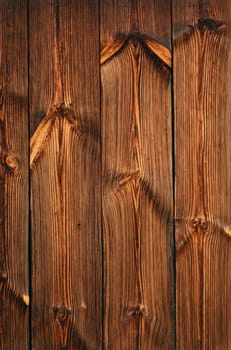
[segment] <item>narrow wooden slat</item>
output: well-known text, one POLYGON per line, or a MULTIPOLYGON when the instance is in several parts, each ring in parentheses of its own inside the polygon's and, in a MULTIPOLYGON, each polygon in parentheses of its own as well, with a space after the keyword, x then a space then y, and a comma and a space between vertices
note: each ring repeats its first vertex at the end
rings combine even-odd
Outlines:
POLYGON ((230 72, 231 58, 231 30, 230 26, 231 10, 231 2, 218 0, 186 2, 182 0, 173 0, 174 64, 175 139, 176 173, 176 238, 177 266, 176 270, 177 280, 176 284, 177 302, 177 349, 214 349, 225 350, 231 348, 231 325, 230 321, 231 307, 231 241, 230 237, 231 217, 230 205, 231 195, 231 172, 230 168, 231 156, 231 117, 230 113, 231 91, 231 76, 230 72))
POLYGON ((34 349, 100 349, 102 345, 101 268, 101 189, 100 134, 99 36, 99 18, 97 1, 75 0, 46 1, 42 0, 31 1, 29 6, 30 24, 30 77, 31 157, 32 251, 33 256, 32 279, 32 345, 34 349))
POLYGON ((28 255, 28 210, 29 206, 28 185, 28 122, 27 51, 27 6, 26 1, 11 0, 7 1, 1 0, 0 5, 0 348, 7 350, 29 349, 29 326, 28 255))
POLYGON ((172 208, 171 141, 171 64, 170 37, 171 27, 170 12, 170 1, 101 1, 101 11, 100 23, 101 27, 102 131, 103 206, 104 263, 104 340, 106 349, 174 349, 174 322, 173 307, 174 303, 173 262, 173 232, 171 222, 172 208))

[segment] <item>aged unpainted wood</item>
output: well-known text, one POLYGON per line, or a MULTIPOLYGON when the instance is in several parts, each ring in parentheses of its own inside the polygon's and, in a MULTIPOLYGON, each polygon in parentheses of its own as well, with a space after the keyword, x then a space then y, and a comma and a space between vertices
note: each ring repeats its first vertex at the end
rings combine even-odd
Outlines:
POLYGON ((102 135, 103 207, 104 273, 104 343, 106 349, 174 349, 174 293, 173 260, 172 200, 171 145, 171 51, 170 47, 171 37, 171 10, 170 1, 101 1, 101 69, 102 91, 101 101, 102 135))
POLYGON ((231 10, 231 1, 191 1, 186 3, 181 0, 173 0, 174 67, 175 140, 175 149, 176 179, 175 188, 176 224, 176 252, 177 256, 176 271, 177 280, 176 287, 177 349, 217 349, 222 350, 231 349, 231 324, 230 320, 231 310, 231 213, 230 209, 231 191, 231 117, 230 112, 231 88, 231 30, 230 26, 231 10))
POLYGON ((56 1, 30 0, 29 4, 30 30, 30 54, 29 58, 30 70, 30 111, 31 133, 31 156, 30 160, 31 182, 32 278, 32 349, 100 349, 102 345, 102 331, 101 244, 101 186, 100 123, 99 44, 99 21, 98 2, 82 0, 78 1, 56 1))
POLYGON ((7 1, 1 0, 0 5, 0 348, 6 350, 16 350, 21 349, 25 350, 29 348, 29 298, 28 283, 29 279, 28 272, 28 211, 29 207, 28 184, 28 103, 27 95, 28 93, 27 80, 27 20, 26 1, 11 0, 7 1))

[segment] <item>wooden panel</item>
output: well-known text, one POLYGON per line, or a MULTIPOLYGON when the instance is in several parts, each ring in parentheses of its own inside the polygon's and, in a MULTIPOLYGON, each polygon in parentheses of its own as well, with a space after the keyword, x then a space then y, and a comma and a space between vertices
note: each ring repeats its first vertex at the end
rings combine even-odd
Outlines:
POLYGON ((44 1, 30 1, 29 11, 30 19, 30 89, 31 143, 31 182, 32 238, 33 269, 32 274, 32 349, 101 349, 102 312, 101 301, 102 297, 101 286, 101 199, 100 120, 99 49, 98 45, 99 31, 98 25, 99 19, 97 1, 44 1))
POLYGON ((102 123, 103 212, 105 277, 104 288, 104 340, 106 349, 174 349, 174 322, 173 307, 174 303, 173 256, 173 234, 171 221, 172 209, 171 152, 171 68, 170 35, 170 1, 123 1, 119 3, 112 1, 101 1, 101 35, 102 123))
POLYGON ((190 1, 186 3, 182 0, 173 0, 174 62, 174 83, 176 159, 176 208, 177 290, 177 349, 214 349, 225 350, 231 348, 231 325, 230 321, 231 307, 231 214, 230 210, 231 190, 231 172, 230 168, 231 156, 231 124, 230 107, 231 95, 230 90, 231 82, 230 67, 231 61, 230 50, 231 38, 230 34, 231 2, 219 0, 213 1, 190 1))
POLYGON ((29 206, 28 185, 28 124, 27 49, 27 10, 26 1, 11 0, 7 1, 1 0, 0 5, 0 129, 0 348, 5 350, 22 349, 28 349, 29 341, 29 328, 28 263, 28 210, 29 206))

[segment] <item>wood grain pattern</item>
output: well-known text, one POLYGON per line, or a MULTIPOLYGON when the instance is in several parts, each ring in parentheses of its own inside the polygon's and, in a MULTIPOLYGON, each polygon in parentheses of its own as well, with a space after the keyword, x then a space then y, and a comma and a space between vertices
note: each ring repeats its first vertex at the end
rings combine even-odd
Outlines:
POLYGON ((180 0, 173 0, 174 64, 175 139, 176 185, 176 239, 177 261, 176 270, 177 280, 176 284, 177 302, 177 349, 214 349, 225 350, 231 348, 231 325, 230 321, 231 305, 231 242, 230 237, 231 215, 230 211, 231 175, 230 169, 231 153, 230 141, 231 129, 230 109, 231 95, 230 89, 231 83, 230 67, 231 61, 231 37, 230 24, 231 6, 229 1, 195 1, 186 3, 180 0))
POLYGON ((158 47, 166 47, 167 56, 171 58, 169 46, 170 42, 170 2, 148 1, 123 1, 119 3, 111 1, 101 1, 101 55, 107 58, 101 62, 102 96, 102 148, 103 194, 104 268, 104 340, 106 349, 174 349, 174 322, 173 309, 174 299, 172 250, 173 234, 171 222, 172 218, 171 143, 171 72, 168 64, 155 54, 150 52, 150 47, 155 47, 156 42, 164 42, 158 47), (148 44, 142 39, 150 38, 148 44), (163 18, 163 9, 167 10, 163 18))
POLYGON ((109 43, 101 49, 100 62, 102 64, 113 57, 116 53, 130 41, 139 40, 152 54, 158 58, 163 62, 169 67, 171 68, 172 60, 171 51, 166 47, 160 43, 156 40, 145 34, 141 34, 140 32, 133 31, 135 32, 132 32, 128 35, 119 37, 116 39, 111 43, 109 43))
POLYGON ((0 0, 0 350, 102 349, 119 350, 153 349, 184 350, 231 350, 231 214, 230 210, 231 190, 231 3, 227 0, 117 0, 0 0))
POLYGON ((28 91, 27 82, 27 22, 26 1, 8 1, 0 0, 0 7, 0 348, 6 350, 16 350, 21 349, 25 350, 29 348, 29 297, 28 284, 29 280, 28 271, 28 211, 29 207, 28 184, 28 106, 27 95, 28 91))
POLYGON ((101 331, 102 327, 101 248, 101 191, 100 120, 99 47, 98 6, 96 1, 48 1, 30 1, 29 11, 30 21, 30 75, 31 163, 32 249, 33 258, 32 277, 32 349, 100 349, 102 345, 101 331))

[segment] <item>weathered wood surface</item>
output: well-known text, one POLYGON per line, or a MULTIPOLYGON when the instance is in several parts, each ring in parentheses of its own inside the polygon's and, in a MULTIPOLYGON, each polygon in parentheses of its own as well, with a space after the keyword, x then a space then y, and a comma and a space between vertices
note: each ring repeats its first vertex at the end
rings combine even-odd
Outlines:
POLYGON ((101 268, 101 199, 100 112, 99 49, 98 2, 82 0, 78 1, 56 1, 30 0, 29 4, 30 32, 30 113, 31 135, 31 163, 32 257, 32 349, 100 349, 102 340, 101 332, 102 326, 101 317, 102 313, 101 268))
POLYGON ((123 1, 119 2, 101 1, 101 69, 102 91, 101 105, 102 125, 103 215, 104 265, 104 342, 107 349, 174 349, 174 306, 173 251, 172 208, 171 138, 171 53, 170 49, 171 35, 170 1, 123 1))
POLYGON ((132 349, 231 350, 231 210, 231 112, 231 3, 226 0, 189 1, 177 0, 123 0, 119 1, 63 0, 0 0, 0 349, 8 350, 47 349, 132 349), (175 219, 175 240, 173 223, 175 219))
POLYGON ((28 131, 27 68, 27 20, 26 1, 11 0, 7 1, 1 0, 0 5, 0 348, 6 350, 28 349, 29 343, 29 293, 28 286, 29 282, 28 267, 28 213, 29 209, 28 182, 28 131))
POLYGON ((231 117, 230 113, 231 101, 231 49, 231 33, 230 29, 231 7, 230 1, 190 1, 186 3, 181 0, 173 0, 174 68, 175 137, 175 156, 176 172, 175 195, 176 217, 176 285, 177 307, 176 311, 177 325, 177 349, 217 349, 222 350, 231 349, 231 237, 231 213, 230 209, 231 191, 231 117))

